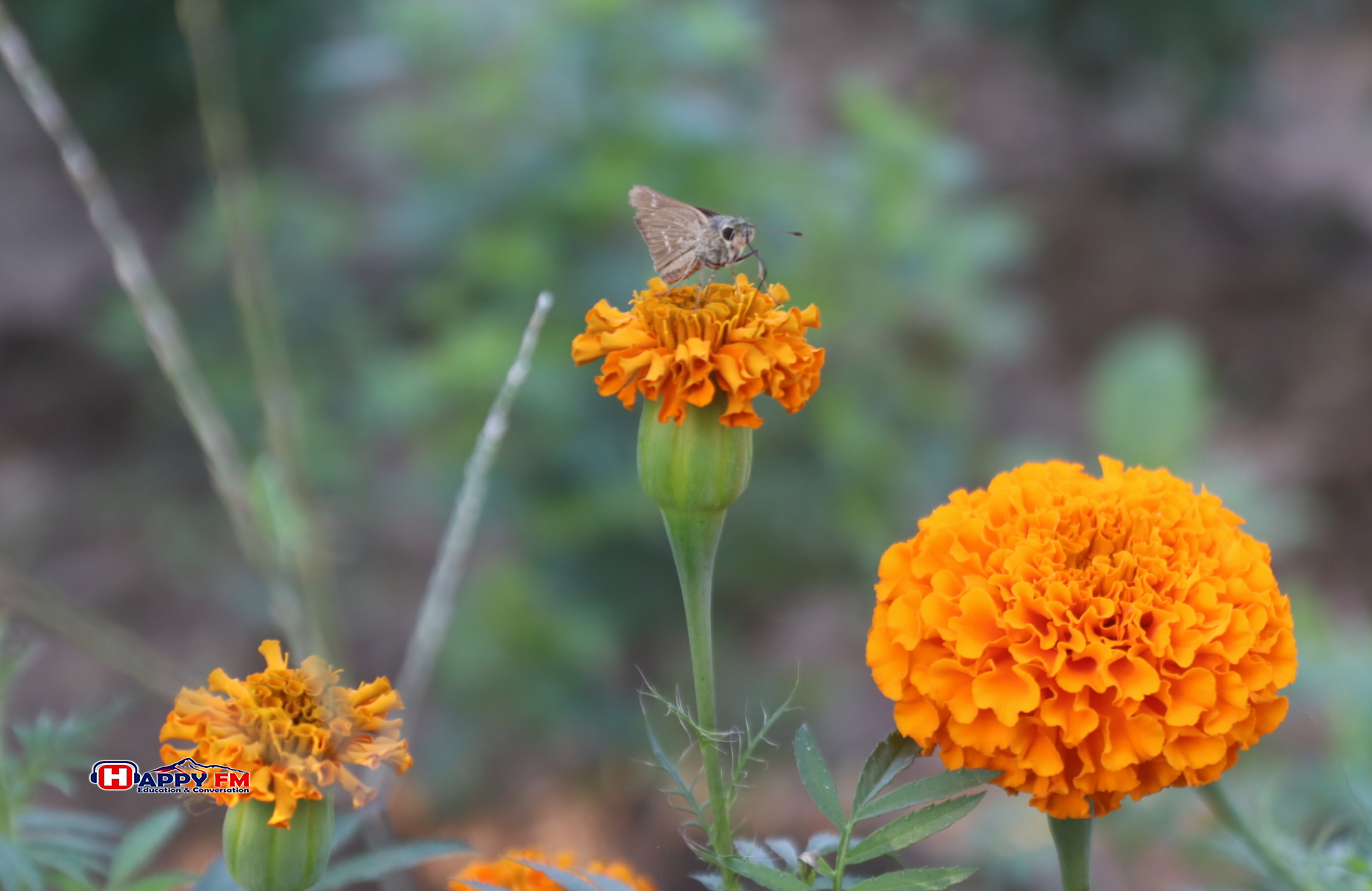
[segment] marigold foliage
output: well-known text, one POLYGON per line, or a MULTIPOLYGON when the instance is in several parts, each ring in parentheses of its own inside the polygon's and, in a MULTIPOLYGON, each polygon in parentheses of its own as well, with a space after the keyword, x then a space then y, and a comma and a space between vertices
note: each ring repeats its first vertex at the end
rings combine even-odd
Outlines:
MULTIPOLYGON (((188 756, 202 763, 223 765, 250 773, 253 799, 276 803, 269 825, 288 829, 299 799, 321 800, 321 788, 337 782, 351 797, 355 808, 363 806, 376 792, 359 781, 345 765, 354 764, 376 769, 385 763, 401 775, 412 765, 407 742, 399 737, 401 718, 387 719, 388 712, 404 708, 398 695, 384 676, 354 689, 337 685, 340 673, 315 655, 307 658, 298 669, 291 669, 278 641, 267 640, 258 648, 268 664, 266 670, 239 681, 217 667, 208 677, 208 688, 181 689, 160 733, 160 741, 177 740, 191 742, 191 749, 164 744, 159 754, 166 764, 188 756)), ((217 803, 233 807, 243 795, 208 792, 217 803)))
POLYGON ((696 307, 698 289, 694 285, 668 288, 659 277, 649 280, 648 290, 637 292, 628 312, 620 311, 602 299, 586 314, 587 330, 573 340, 572 355, 577 366, 605 358, 597 382, 600 395, 617 395, 628 410, 633 408, 638 394, 659 403, 658 421, 684 420, 687 403, 699 407, 710 404, 720 390, 729 400, 721 421, 725 426, 761 427, 762 421, 752 407, 753 398, 769 394, 791 412, 798 412, 819 387, 825 351, 806 342, 805 329, 821 327, 819 308, 781 308, 790 298, 785 286, 773 283, 764 294, 741 274, 733 284, 711 283, 696 307))
MULTIPOLYGON (((542 873, 515 861, 522 860, 547 864, 563 870, 574 871, 576 859, 573 854, 565 852, 550 860, 538 849, 509 850, 502 859, 470 863, 449 882, 450 891, 476 891, 464 883, 463 878, 514 891, 563 891, 562 887, 542 873)), ((585 869, 576 871, 592 876, 600 875, 616 880, 637 891, 656 891, 652 881, 636 873, 626 864, 618 861, 607 863, 592 861, 585 869)))
POLYGON ((1270 550, 1239 529, 1242 520, 1204 489, 1198 494, 1165 470, 1123 469, 1122 463, 1102 456, 1103 478, 1094 479, 1073 463, 1032 463, 996 477, 985 490, 959 491, 920 523, 917 537, 890 547, 881 560, 867 659, 878 687, 893 701, 897 728, 931 752, 937 747, 947 768, 978 767, 1005 771, 996 784, 1033 795, 1032 805, 1057 818, 1081 818, 1111 812, 1126 794, 1136 800, 1166 787, 1211 783, 1286 716, 1287 700, 1276 693, 1296 678, 1297 661, 1290 606, 1269 568, 1270 550))

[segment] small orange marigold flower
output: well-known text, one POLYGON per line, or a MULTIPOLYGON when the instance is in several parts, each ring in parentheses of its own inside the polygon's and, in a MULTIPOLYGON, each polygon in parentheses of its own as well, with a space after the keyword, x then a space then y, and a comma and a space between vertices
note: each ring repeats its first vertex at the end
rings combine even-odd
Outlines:
POLYGON ((959 491, 920 523, 917 537, 889 548, 881 560, 867 660, 879 689, 893 701, 897 728, 932 752, 936 745, 947 768, 977 767, 1004 771, 996 783, 1013 793, 1030 792, 1034 806, 1057 818, 1083 818, 1112 812, 1126 794, 1135 800, 1169 786, 1196 786, 1215 781, 1248 748, 1282 722, 1289 703, 1276 692, 1295 680, 1297 663, 1290 606, 1270 570, 1270 549, 1237 528, 1243 521, 1203 488, 1200 494, 1165 470, 1123 469, 1122 463, 1102 456, 1103 478, 1090 477, 1079 464, 1032 463, 996 477, 985 490, 959 491))
POLYGON ((563 891, 563 887, 539 871, 514 861, 521 860, 546 864, 568 871, 574 871, 592 877, 599 875, 613 879, 637 891, 656 891, 652 881, 636 873, 627 865, 618 861, 607 863, 592 861, 584 870, 574 870, 576 856, 565 852, 550 860, 538 849, 509 850, 502 859, 471 863, 449 882, 450 891, 478 891, 462 881, 467 879, 512 891, 563 891))
MULTIPOLYGON (((249 772, 253 799, 276 803, 269 825, 288 829, 299 799, 321 800, 321 788, 337 782, 352 798, 354 807, 362 807, 376 792, 363 784, 344 765, 355 764, 374 769, 385 763, 401 775, 412 765, 407 742, 399 737, 401 718, 387 719, 387 712, 404 708, 399 696, 384 677, 354 689, 338 686, 339 673, 316 655, 306 658, 299 669, 291 669, 278 641, 266 639, 258 649, 267 661, 266 670, 239 681, 217 668, 209 675, 208 688, 182 689, 160 733, 160 741, 183 740, 193 744, 188 750, 165 744, 159 753, 165 764, 185 757, 249 772)), ((242 795, 208 792, 218 804, 234 807, 242 795)))
POLYGON ((719 389, 729 399, 721 421, 726 426, 760 427, 763 422, 753 409, 752 399, 769 394, 791 412, 799 411, 819 386, 825 350, 811 346, 805 339, 806 328, 820 328, 820 311, 813 304, 804 310, 780 306, 790 299, 785 286, 775 283, 765 293, 758 290, 741 274, 733 284, 712 283, 698 301, 696 285, 668 288, 659 277, 649 280, 648 290, 637 292, 628 312, 619 311, 603 299, 586 314, 587 330, 573 340, 572 356, 578 366, 605 357, 597 382, 601 396, 615 395, 631 410, 639 393, 651 401, 659 401, 658 421, 684 420, 686 405, 709 406, 719 389))

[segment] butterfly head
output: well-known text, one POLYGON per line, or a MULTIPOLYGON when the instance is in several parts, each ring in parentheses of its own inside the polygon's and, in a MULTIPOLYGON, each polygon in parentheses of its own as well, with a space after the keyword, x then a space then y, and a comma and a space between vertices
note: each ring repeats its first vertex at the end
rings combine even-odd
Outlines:
POLYGON ((753 239, 755 233, 754 226, 744 218, 731 216, 718 215, 710 219, 711 226, 719 235, 724 244, 736 255, 741 254, 747 250, 753 239))

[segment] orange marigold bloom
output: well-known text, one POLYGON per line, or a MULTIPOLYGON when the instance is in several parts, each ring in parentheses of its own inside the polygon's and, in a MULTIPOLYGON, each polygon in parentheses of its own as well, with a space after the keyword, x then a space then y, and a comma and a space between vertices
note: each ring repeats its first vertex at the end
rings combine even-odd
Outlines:
POLYGON ((752 407, 753 398, 769 394, 791 412, 799 411, 819 386, 825 350, 811 346, 805 339, 806 328, 820 328, 820 311, 813 304, 804 310, 780 306, 790 299, 785 286, 776 283, 761 293, 741 274, 733 284, 712 283, 697 303, 697 286, 667 287, 660 278, 650 279, 647 290, 637 292, 628 312, 620 311, 603 299, 586 314, 587 330, 573 340, 572 356, 578 366, 605 357, 597 383, 601 396, 617 395, 627 409, 633 409, 638 392, 651 401, 659 401, 658 421, 684 420, 687 405, 708 406, 721 389, 729 400, 721 421, 724 425, 757 428, 763 423, 752 407))
POLYGON ((563 887, 542 873, 515 861, 522 860, 547 864, 566 871, 575 871, 589 877, 594 885, 594 876, 604 876, 615 880, 637 891, 656 891, 652 881, 634 872, 627 864, 617 861, 608 864, 594 860, 583 870, 574 870, 575 856, 565 852, 550 860, 537 849, 509 850, 502 859, 471 863, 449 882, 450 891, 480 891, 462 882, 463 878, 512 891, 564 891, 563 887))
MULTIPOLYGON (((384 677, 354 689, 337 685, 340 673, 316 656, 306 658, 299 669, 290 668, 278 641, 266 639, 258 649, 267 661, 266 670, 239 681, 217 668, 209 675, 208 688, 181 689, 160 733, 159 741, 184 740, 194 744, 186 750, 167 744, 159 752, 165 764, 187 757, 251 773, 251 798, 276 803, 269 825, 288 829, 299 799, 322 799, 321 788, 337 782, 351 795, 354 807, 362 807, 376 792, 359 781, 344 764, 356 764, 375 769, 385 763, 401 775, 412 765, 407 742, 399 738, 401 718, 387 719, 387 712, 404 708, 399 696, 384 677)), ((242 795, 206 792, 221 805, 234 806, 242 795)))
POLYGON ((1030 792, 1034 806, 1058 818, 1083 818, 1115 810, 1125 794, 1136 800, 1168 786, 1196 786, 1214 781, 1248 748, 1282 722, 1289 703, 1276 692, 1295 680, 1297 663, 1290 606, 1270 570, 1270 549, 1237 528, 1243 521, 1203 488, 1200 494, 1165 470, 1123 469, 1122 463, 1102 456, 1100 480, 1067 462, 1032 463, 996 477, 985 490, 959 491, 919 524, 919 535, 886 550, 866 655, 878 687, 893 701, 897 728, 932 752, 936 745, 947 768, 977 767, 1004 771, 996 783, 1013 793, 1030 792))

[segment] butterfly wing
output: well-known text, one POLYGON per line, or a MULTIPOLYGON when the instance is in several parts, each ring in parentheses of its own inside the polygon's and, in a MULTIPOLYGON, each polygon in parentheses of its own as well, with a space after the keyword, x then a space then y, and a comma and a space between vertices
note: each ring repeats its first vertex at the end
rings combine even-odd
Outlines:
POLYGON ((636 209, 635 222, 650 250, 655 269, 669 285, 688 277, 700 268, 698 253, 701 237, 708 227, 707 212, 669 197, 645 186, 637 185, 629 191, 629 203, 636 209))

